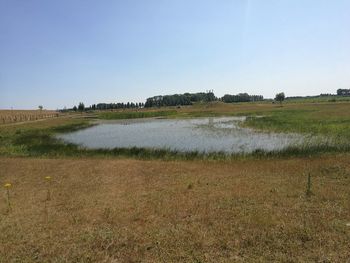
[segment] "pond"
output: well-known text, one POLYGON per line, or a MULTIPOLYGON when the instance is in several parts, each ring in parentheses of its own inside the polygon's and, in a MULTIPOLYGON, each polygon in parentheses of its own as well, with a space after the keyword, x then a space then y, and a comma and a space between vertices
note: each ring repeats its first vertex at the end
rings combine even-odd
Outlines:
POLYGON ((96 149, 128 148, 132 147, 158 149, 166 149, 183 152, 196 151, 202 153, 220 152, 229 153, 248 153, 258 150, 270 151, 277 150, 281 150, 286 147, 302 143, 303 137, 296 134, 266 133, 258 132, 248 128, 244 128, 240 126, 241 122, 245 121, 245 117, 216 117, 214 118, 176 119, 149 119, 106 121, 102 121, 92 127, 74 132, 58 135, 58 137, 66 142, 77 144, 85 148, 96 149))

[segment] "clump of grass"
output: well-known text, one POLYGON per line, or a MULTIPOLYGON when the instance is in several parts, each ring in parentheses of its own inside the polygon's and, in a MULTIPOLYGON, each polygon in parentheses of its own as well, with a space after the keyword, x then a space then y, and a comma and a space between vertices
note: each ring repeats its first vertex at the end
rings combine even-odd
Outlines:
POLYGON ((194 186, 193 183, 189 183, 187 187, 188 191, 189 190, 193 189, 194 186))
POLYGON ((46 200, 49 201, 51 200, 51 176, 46 176, 45 179, 47 182, 47 196, 46 200))
POLYGON ((306 195, 307 197, 311 197, 312 193, 313 194, 311 190, 311 175, 312 174, 308 173, 307 180, 306 195))

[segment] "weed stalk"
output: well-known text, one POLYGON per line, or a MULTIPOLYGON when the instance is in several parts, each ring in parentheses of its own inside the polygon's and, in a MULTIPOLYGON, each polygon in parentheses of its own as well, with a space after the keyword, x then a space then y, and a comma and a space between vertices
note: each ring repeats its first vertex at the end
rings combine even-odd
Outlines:
POLYGON ((308 173, 307 186, 306 192, 306 196, 309 197, 312 195, 311 186, 311 175, 312 174, 308 173))
POLYGON ((6 189, 7 203, 7 212, 8 214, 11 210, 10 194, 10 192, 11 184, 9 183, 7 183, 4 185, 6 189))

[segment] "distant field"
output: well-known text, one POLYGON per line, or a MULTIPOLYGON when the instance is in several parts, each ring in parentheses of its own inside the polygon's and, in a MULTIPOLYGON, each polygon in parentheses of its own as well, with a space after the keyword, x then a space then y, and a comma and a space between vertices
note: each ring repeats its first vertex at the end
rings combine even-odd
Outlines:
POLYGON ((287 97, 286 102, 291 103, 309 103, 326 102, 337 102, 346 101, 350 101, 350 96, 318 96, 312 97, 311 95, 311 97, 293 98, 288 98, 287 97))
POLYGON ((58 117, 59 115, 60 114, 55 111, 51 111, 43 110, 42 111, 38 110, 0 110, 0 124, 5 124, 18 122, 22 122, 33 121, 43 119, 58 117))

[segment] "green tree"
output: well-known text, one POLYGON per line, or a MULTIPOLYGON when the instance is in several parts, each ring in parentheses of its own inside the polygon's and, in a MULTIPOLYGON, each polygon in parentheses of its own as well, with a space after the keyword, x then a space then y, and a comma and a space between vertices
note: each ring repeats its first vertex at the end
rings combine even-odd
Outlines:
POLYGON ((282 93, 277 93, 275 97, 275 101, 281 102, 279 103, 282 104, 282 103, 285 99, 285 95, 284 92, 280 92, 282 93))
POLYGON ((38 106, 38 107, 40 111, 43 110, 43 106, 41 105, 38 106))
POLYGON ((78 106, 78 110, 80 111, 84 111, 85 108, 84 103, 80 102, 78 106))

